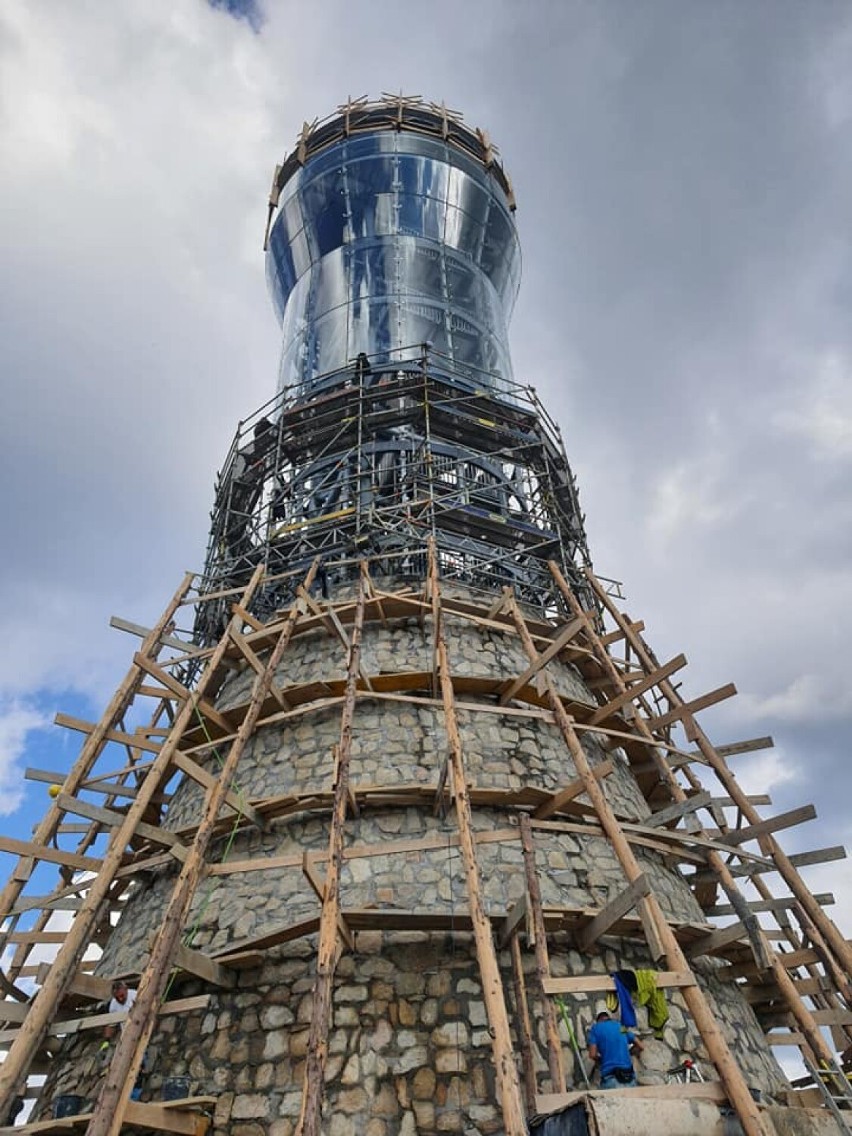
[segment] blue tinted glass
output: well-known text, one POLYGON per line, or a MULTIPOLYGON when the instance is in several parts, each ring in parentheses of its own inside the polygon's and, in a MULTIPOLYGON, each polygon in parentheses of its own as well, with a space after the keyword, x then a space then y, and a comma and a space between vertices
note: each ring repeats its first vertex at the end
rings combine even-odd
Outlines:
POLYGON ((495 288, 502 291, 510 304, 518 284, 519 255, 513 222, 503 206, 503 193, 485 170, 439 141, 412 134, 385 131, 337 143, 305 165, 288 184, 270 240, 268 271, 273 302, 283 312, 281 382, 286 385, 345 367, 361 350, 376 358, 413 358, 425 340, 450 366, 509 372, 506 342, 506 307, 495 288))

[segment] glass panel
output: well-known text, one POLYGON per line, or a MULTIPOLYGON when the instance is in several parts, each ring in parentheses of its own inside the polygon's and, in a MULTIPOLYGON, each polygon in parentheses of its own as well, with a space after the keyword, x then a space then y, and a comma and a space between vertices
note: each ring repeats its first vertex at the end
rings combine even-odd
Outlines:
POLYGON ((313 302, 313 315, 320 315, 347 302, 350 298, 344 261, 344 248, 337 248, 326 255, 315 269, 315 284, 313 302))
POLYGON ((447 210, 444 237, 446 244, 453 248, 460 250, 473 260, 478 262, 485 233, 484 227, 478 223, 471 215, 448 205, 447 210))

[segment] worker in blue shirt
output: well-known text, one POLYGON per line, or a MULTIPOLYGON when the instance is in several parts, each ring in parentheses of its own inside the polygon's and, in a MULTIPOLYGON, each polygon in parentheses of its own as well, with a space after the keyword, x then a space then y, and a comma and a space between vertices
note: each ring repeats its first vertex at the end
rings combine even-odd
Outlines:
POLYGON ((597 1015, 596 1022, 589 1031, 587 1040, 590 1058, 600 1065, 601 1089, 608 1089, 638 1085, 630 1054, 640 1053, 643 1047, 639 1039, 629 1032, 623 1032, 619 1023, 611 1019, 607 1012, 603 1011, 597 1015))

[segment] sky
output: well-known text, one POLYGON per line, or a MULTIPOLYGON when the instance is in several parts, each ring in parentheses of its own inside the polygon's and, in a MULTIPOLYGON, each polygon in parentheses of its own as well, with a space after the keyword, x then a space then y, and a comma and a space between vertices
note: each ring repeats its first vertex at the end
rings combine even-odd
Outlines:
MULTIPOLYGON (((44 787, 22 778, 25 766, 67 770, 79 740, 50 724, 57 709, 95 720, 130 662, 135 640, 107 626, 112 614, 144 624, 155 620, 187 570, 202 567, 214 478, 237 424, 274 393, 279 337, 265 285, 261 247, 271 175, 306 120, 324 117, 348 97, 404 91, 462 110, 468 123, 489 129, 514 184, 525 271, 510 333, 516 379, 533 384, 559 422, 579 485, 596 570, 623 583, 627 608, 662 661, 684 651, 683 694, 693 698, 732 680, 740 695, 701 716, 719 744, 772 733, 777 749, 731 760, 747 790, 772 794, 772 813, 813 802, 820 819, 785 835, 788 851, 852 842, 847 752, 852 702, 846 667, 852 632, 852 363, 850 208, 852 197, 852 8, 838 0, 670 0, 433 0, 427 5, 401 0, 169 0, 6 0, 0 8, 0 368, 4 412, 0 420, 0 827, 23 838, 47 806, 44 787)), ((846 862, 806 870, 813 891, 836 891, 835 919, 852 934, 852 871, 846 862)))

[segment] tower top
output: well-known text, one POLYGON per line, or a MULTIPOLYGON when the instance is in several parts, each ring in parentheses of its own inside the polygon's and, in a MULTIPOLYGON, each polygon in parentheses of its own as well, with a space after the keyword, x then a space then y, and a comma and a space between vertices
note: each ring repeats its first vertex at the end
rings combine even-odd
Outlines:
POLYGON ((327 117, 304 123, 294 148, 275 169, 269 203, 269 223, 277 207, 281 191, 296 171, 310 159, 341 140, 360 134, 384 131, 410 132, 439 139, 451 145, 486 168, 504 192, 509 208, 514 212, 516 205, 511 182, 499 159, 499 150, 491 141, 487 131, 467 126, 460 112, 447 108, 445 104, 426 101, 420 96, 393 95, 384 92, 378 100, 371 100, 367 95, 356 99, 349 98, 327 117))

